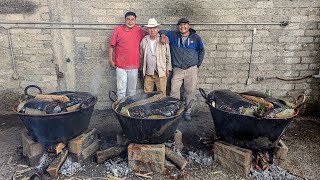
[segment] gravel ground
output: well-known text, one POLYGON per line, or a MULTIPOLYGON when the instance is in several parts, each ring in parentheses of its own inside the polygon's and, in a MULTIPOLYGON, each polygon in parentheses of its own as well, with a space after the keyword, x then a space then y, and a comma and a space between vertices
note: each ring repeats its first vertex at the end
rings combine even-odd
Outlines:
MULTIPOLYGON (((290 124, 282 139, 289 149, 285 170, 292 175, 294 175, 299 179, 318 179, 320 176, 320 158, 319 154, 320 148, 320 117, 299 116, 290 124)), ((17 170, 26 169, 26 162, 22 155, 22 151, 20 133, 24 126, 16 115, 6 112, 0 112, 0 135, 1 139, 0 144, 1 149, 0 156, 0 179, 11 179, 14 174, 17 170)), ((213 124, 210 112, 199 112, 194 116, 192 121, 186 122, 184 121, 180 123, 178 128, 183 134, 184 152, 190 151, 195 152, 200 150, 205 151, 211 150, 199 142, 200 137, 213 137, 213 124)), ((208 165, 198 164, 192 160, 188 167, 181 172, 175 168, 168 168, 164 176, 157 174, 153 174, 153 179, 165 179, 177 177, 190 177, 190 179, 243 179, 242 177, 222 167, 213 161, 208 165)), ((97 128, 100 135, 100 139, 110 142, 115 142, 117 133, 122 130, 114 114, 111 110, 95 110, 91 119, 90 127, 97 128)), ((96 179, 106 178, 111 173, 106 171, 106 164, 98 165, 91 160, 87 160, 82 167, 86 171, 79 171, 72 177, 77 177, 83 179, 89 178, 96 179)), ((128 179, 139 179, 131 174, 128 179)), ((61 178, 66 180, 66 177, 61 178)))

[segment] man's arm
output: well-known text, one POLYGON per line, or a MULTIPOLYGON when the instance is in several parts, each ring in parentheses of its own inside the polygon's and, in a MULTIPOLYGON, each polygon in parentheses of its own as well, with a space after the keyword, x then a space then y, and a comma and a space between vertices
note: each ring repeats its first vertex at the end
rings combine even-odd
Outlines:
POLYGON ((160 36, 160 40, 162 44, 169 44, 170 42, 169 41, 169 37, 168 39, 167 35, 169 31, 164 30, 160 30, 159 32, 160 36))
POLYGON ((115 66, 116 68, 115 63, 113 59, 114 45, 113 47, 110 43, 109 46, 109 62, 110 66, 115 68, 115 66))
POLYGON ((166 61, 166 69, 170 71, 172 70, 171 57, 170 50, 170 46, 168 45, 166 45, 166 55, 165 53, 166 61))
POLYGON ((140 63, 139 70, 142 70, 143 69, 144 59, 144 55, 143 40, 145 39, 142 39, 140 43, 140 53, 139 51, 140 55, 140 63))
POLYGON ((199 67, 202 63, 204 58, 205 52, 204 46, 200 37, 201 36, 197 36, 199 37, 198 48, 198 53, 199 51, 198 56, 198 62, 197 66, 199 67))
POLYGON ((198 58, 198 62, 197 66, 199 67, 202 63, 204 58, 205 51, 204 47, 199 50, 198 58))

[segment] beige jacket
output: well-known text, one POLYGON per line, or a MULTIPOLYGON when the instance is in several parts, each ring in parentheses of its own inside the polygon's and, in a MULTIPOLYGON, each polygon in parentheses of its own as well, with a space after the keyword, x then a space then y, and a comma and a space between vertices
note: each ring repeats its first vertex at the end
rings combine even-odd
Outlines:
MULTIPOLYGON (((160 39, 158 36, 157 41, 156 51, 157 61, 157 66, 159 78, 160 77, 166 76, 166 70, 172 71, 171 60, 170 49, 169 44, 167 44, 163 45, 160 41, 160 39)), ((147 35, 141 40, 140 45, 140 70, 141 68, 143 72, 143 76, 145 76, 146 68, 147 57, 148 47, 148 41, 150 40, 150 36, 148 35, 147 35)))

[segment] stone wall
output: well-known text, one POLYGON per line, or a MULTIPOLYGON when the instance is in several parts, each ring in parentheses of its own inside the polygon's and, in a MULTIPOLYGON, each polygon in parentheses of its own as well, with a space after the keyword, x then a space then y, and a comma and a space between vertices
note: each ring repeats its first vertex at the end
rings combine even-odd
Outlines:
MULTIPOLYGON (((92 1, 84 0, 17 0, 11 1, 5 0, 0 3, 0 19, 1 23, 18 21, 29 22, 65 22, 124 23, 124 14, 128 11, 136 11, 138 23, 146 23, 149 18, 154 17, 161 23, 175 23, 181 17, 187 17, 193 23, 279 23, 283 21, 289 21, 288 26, 272 25, 233 25, 229 24, 215 25, 193 25, 203 40, 206 50, 205 59, 199 71, 199 78, 198 87, 204 88, 208 92, 215 89, 227 88, 239 92, 249 90, 270 91, 275 97, 295 97, 300 93, 305 93, 307 97, 306 110, 312 112, 319 112, 320 80, 309 76, 319 74, 320 58, 319 50, 320 36, 320 1, 316 0, 301 1, 297 0, 233 0, 229 1, 207 0, 193 0, 189 1, 177 0, 142 0, 138 1, 126 0, 96 0, 92 1), (252 61, 249 82, 248 77, 250 57, 252 61), (277 78, 289 79, 297 78, 302 80, 286 81, 277 78), (257 33, 252 35, 254 27, 257 33)), ((115 89, 115 70, 109 67, 107 44, 113 30, 83 29, 48 29, 48 27, 76 27, 113 29, 116 25, 92 26, 48 24, 44 25, 38 24, 16 25, 0 24, 0 91, 1 97, 9 95, 22 93, 24 88, 30 84, 36 84, 42 87, 44 92, 67 90, 88 91, 97 95, 99 100, 96 109, 110 108, 111 103, 108 97, 108 92, 115 89), (8 26, 17 27, 25 27, 20 29, 10 29, 14 59, 12 59, 10 50, 7 30, 8 26), (46 29, 29 29, 32 27, 46 27, 46 29)), ((197 106, 205 106, 203 99, 198 92, 197 106)), ((162 29, 175 29, 175 26, 163 25, 162 29)), ((141 83, 138 88, 141 92, 141 83)))

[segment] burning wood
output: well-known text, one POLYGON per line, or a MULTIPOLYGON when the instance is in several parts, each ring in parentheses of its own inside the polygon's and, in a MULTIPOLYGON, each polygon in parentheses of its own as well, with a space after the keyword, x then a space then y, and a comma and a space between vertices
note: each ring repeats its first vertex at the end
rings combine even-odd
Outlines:
POLYGON ((64 103, 68 102, 71 100, 65 95, 55 95, 41 94, 37 94, 35 97, 35 99, 40 99, 49 101, 53 102, 51 101, 56 101, 64 103))
POLYGON ((102 163, 109 159, 111 159, 115 157, 119 156, 123 154, 127 151, 127 146, 114 146, 116 147, 112 147, 105 150, 99 151, 98 150, 96 154, 97 162, 98 163, 102 163))
POLYGON ((165 149, 165 154, 168 159, 172 162, 181 170, 185 168, 188 163, 188 162, 184 157, 173 151, 167 147, 165 149))
POLYGON ((63 164, 66 159, 68 154, 68 150, 66 148, 62 150, 62 151, 57 157, 49 166, 46 170, 50 175, 52 178, 56 178, 58 176, 58 172, 60 168, 63 164))

